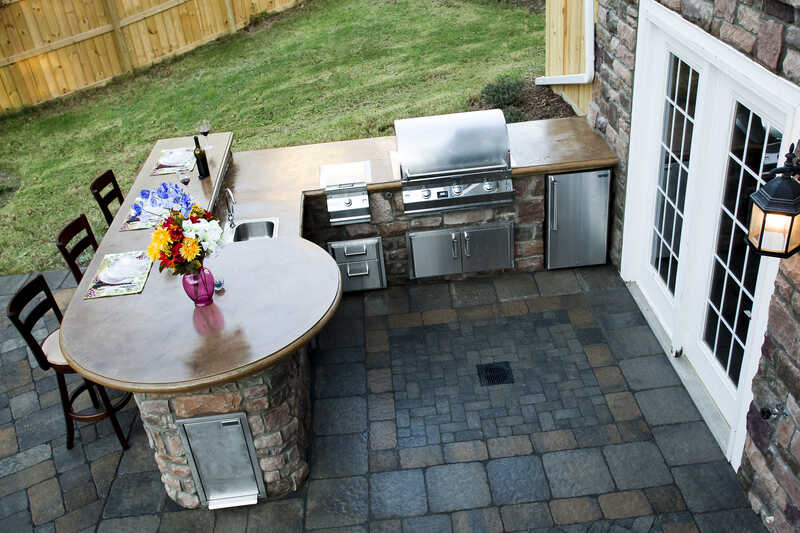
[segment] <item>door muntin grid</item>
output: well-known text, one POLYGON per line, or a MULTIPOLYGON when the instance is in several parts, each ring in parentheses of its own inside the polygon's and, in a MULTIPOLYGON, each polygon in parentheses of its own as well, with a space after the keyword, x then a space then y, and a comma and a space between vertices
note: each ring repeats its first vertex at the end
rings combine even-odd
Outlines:
POLYGON ((734 385, 738 386, 750 323, 760 259, 746 244, 747 228, 750 208, 749 195, 765 183, 759 178, 763 173, 776 167, 779 159, 782 134, 779 130, 742 104, 737 102, 732 130, 730 135, 731 141, 727 159, 724 188, 720 210, 717 238, 708 297, 703 339, 734 385))
POLYGON ((685 197, 688 180, 695 110, 699 80, 699 74, 674 54, 670 54, 669 60, 662 133, 651 252, 651 265, 658 273, 670 292, 674 294, 680 251, 680 243, 683 225, 685 197))

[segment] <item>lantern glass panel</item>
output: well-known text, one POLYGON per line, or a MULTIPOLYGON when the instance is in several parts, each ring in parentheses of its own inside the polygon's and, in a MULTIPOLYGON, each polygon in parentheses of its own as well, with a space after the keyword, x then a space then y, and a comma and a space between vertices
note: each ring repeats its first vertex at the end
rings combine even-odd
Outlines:
POLYGON ((762 228, 764 220, 764 213, 759 206, 754 203, 752 205, 752 210, 748 235, 748 239, 754 247, 759 248, 762 228))
POLYGON ((792 252, 794 250, 800 245, 800 213, 794 217, 794 221, 792 227, 790 239, 788 252, 792 252))
POLYGON ((761 244, 761 249, 766 252, 785 253, 789 236, 789 231, 792 219, 792 217, 788 215, 780 213, 767 213, 761 244))

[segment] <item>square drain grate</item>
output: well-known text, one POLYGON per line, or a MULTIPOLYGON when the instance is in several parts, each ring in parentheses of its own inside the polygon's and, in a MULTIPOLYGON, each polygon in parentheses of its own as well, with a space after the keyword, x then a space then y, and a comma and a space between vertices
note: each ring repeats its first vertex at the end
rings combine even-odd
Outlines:
POLYGON ((476 365, 481 386, 508 384, 514 383, 513 372, 508 362, 495 362, 497 363, 480 364, 476 365))

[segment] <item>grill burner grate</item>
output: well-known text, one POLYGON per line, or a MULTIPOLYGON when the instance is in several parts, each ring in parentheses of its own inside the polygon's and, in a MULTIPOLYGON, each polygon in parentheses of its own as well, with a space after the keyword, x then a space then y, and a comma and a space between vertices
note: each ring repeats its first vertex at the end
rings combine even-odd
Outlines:
POLYGON ((480 364, 476 365, 481 386, 488 386, 514 383, 514 379, 512 370, 508 362, 495 362, 497 363, 480 364))

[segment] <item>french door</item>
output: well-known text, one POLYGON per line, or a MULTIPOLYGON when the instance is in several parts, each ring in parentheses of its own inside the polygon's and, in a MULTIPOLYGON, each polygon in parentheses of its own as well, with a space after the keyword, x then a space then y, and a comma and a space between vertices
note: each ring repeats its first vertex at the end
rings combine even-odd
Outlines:
POLYGON ((800 87, 780 79, 651 0, 644 0, 641 5, 628 177, 622 264, 622 277, 637 284, 663 333, 660 339, 670 355, 678 350, 687 358, 730 431, 721 440, 728 458, 737 466, 744 440, 745 416, 751 397, 750 383, 757 368, 778 261, 754 255, 746 243, 750 194, 764 184, 759 176, 779 164, 790 143, 800 132, 800 87))

